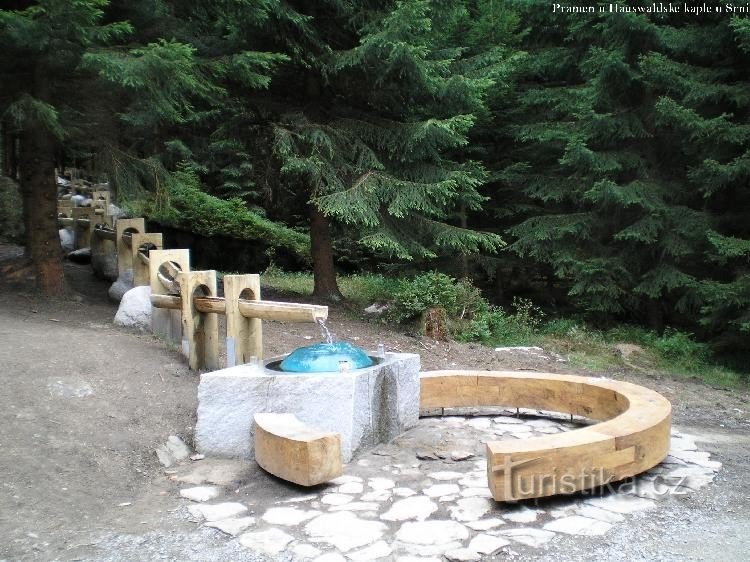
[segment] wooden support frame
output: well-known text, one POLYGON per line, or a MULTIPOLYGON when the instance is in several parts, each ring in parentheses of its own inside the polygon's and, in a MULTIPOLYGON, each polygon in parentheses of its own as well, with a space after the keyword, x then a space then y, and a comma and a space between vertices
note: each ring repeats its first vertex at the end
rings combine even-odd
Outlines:
MULTIPOLYGON (((166 263, 175 264, 181 272, 190 272, 190 253, 188 249, 162 250, 152 250, 149 255, 149 274, 151 293, 152 298, 159 295, 179 294, 179 287, 175 274, 174 283, 171 287, 166 287, 160 278, 160 267, 166 263)), ((171 343, 178 344, 182 341, 182 330, 181 315, 179 310, 164 310, 154 307, 152 311, 152 332, 156 335, 171 343)))
POLYGON ((71 216, 73 220, 73 225, 75 236, 74 248, 78 249, 90 246, 91 233, 94 227, 96 219, 95 210, 89 207, 75 207, 71 209, 71 216))
POLYGON ((307 426, 293 414, 285 413, 259 413, 254 415, 254 442, 255 460, 264 470, 288 481, 304 486, 312 486, 326 482, 341 475, 342 471, 341 437, 339 433, 326 432, 307 426))
POLYGON ((574 492, 594 488, 639 474, 661 462, 669 452, 671 423, 671 403, 661 395, 644 387, 621 381, 547 373, 483 371, 434 371, 420 373, 420 409, 493 406, 530 408, 579 415, 601 422, 584 428, 563 433, 521 440, 493 441, 487 443, 487 473, 490 490, 496 501, 512 501, 574 492))
POLYGON ((245 275, 227 275, 223 277, 225 298, 227 367, 247 363, 254 356, 261 360, 263 355, 262 340, 262 320, 258 318, 248 317, 242 314, 240 307, 240 299, 260 301, 260 276, 256 274, 247 274, 245 275))
POLYGON ((215 296, 217 292, 216 270, 196 271, 180 272, 176 278, 180 286, 182 327, 183 337, 183 350, 188 358, 189 367, 194 370, 215 370, 219 368, 218 357, 218 317, 214 314, 201 312, 195 307, 194 298, 195 293, 203 287, 208 296, 215 296))
POLYGON ((163 247, 163 235, 160 233, 134 233, 131 238, 131 258, 133 270, 133 276, 134 286, 150 285, 149 260, 145 261, 139 257, 139 248, 147 244, 155 246, 160 251, 163 247))
POLYGON ((133 269, 133 258, 130 246, 122 235, 127 231, 139 233, 145 233, 145 219, 141 218, 117 220, 115 227, 116 235, 118 267, 118 271, 121 276, 127 270, 133 269))

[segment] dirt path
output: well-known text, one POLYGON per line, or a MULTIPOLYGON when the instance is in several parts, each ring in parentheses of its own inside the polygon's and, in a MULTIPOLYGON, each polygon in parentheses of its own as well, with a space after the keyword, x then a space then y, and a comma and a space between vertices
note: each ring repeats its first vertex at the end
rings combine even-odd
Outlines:
MULTIPOLYGON (((122 332, 111 325, 115 307, 106 301, 106 284, 95 281, 87 267, 70 265, 67 270, 76 294, 72 300, 46 302, 13 286, 0 288, 0 560, 144 559, 257 560, 258 556, 179 517, 176 512, 184 502, 176 497, 176 486, 168 479, 152 451, 174 433, 190 443, 195 419, 197 376, 187 370, 181 358, 152 337, 122 332)), ((632 525, 619 527, 604 537, 570 540, 556 544, 555 552, 541 553, 540 559, 601 560, 664 559, 745 560, 750 543, 746 532, 750 525, 750 398, 746 393, 712 389, 692 381, 627 373, 608 373, 659 390, 674 402, 676 425, 702 437, 701 447, 725 465, 715 483, 692 495, 671 501, 657 513, 649 513, 632 525)), ((464 367, 570 371, 567 365, 553 358, 506 357, 476 345, 442 344, 391 332, 382 325, 351 320, 345 313, 333 311, 329 325, 336 334, 369 349, 382 342, 390 350, 421 353, 424 369, 464 367)), ((265 323, 266 355, 278 354, 320 338, 315 326, 265 323)))

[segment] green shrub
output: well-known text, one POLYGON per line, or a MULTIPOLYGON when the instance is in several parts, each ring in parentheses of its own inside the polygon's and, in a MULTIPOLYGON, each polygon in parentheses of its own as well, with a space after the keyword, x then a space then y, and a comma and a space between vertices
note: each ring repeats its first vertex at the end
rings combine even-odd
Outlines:
POLYGON ((400 281, 393 295, 393 302, 388 311, 388 318, 393 321, 401 323, 415 319, 428 310, 434 308, 443 308, 450 319, 454 317, 456 312, 459 291, 454 279, 445 274, 433 272, 419 275, 412 279, 400 281))
POLYGON ((662 357, 668 361, 673 362, 678 362, 682 364, 692 364, 696 366, 705 364, 711 356, 707 345, 693 341, 690 334, 671 329, 666 329, 664 334, 653 342, 653 348, 657 350, 662 357))

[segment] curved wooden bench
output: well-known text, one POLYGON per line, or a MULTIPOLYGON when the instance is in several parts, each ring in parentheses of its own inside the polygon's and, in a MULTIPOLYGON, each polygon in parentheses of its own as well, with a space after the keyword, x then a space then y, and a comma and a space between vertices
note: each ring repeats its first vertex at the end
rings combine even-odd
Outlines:
POLYGON ((564 433, 519 440, 489 441, 486 446, 488 483, 495 501, 509 501, 548 496, 594 488, 638 474, 656 465, 666 457, 670 446, 671 403, 658 393, 634 384, 608 379, 546 373, 490 371, 426 371, 420 374, 420 409, 459 407, 521 407, 584 416, 600 423, 564 433))
POLYGON ((337 433, 323 432, 305 425, 295 415, 286 413, 259 413, 254 415, 254 436, 255 458, 258 464, 266 471, 288 481, 304 486, 313 486, 342 475, 341 436, 337 433))

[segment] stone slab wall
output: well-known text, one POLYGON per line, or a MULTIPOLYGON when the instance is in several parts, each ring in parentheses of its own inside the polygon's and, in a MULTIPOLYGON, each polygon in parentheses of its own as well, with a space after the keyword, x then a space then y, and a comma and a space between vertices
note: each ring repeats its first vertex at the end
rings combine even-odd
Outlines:
POLYGON ((371 367, 344 373, 287 374, 269 369, 242 365, 201 375, 195 440, 198 451, 207 455, 253 459, 253 415, 261 412, 294 414, 304 423, 317 429, 341 434, 343 462, 348 462, 357 452, 391 440, 417 423, 419 412, 419 355, 388 353, 380 363, 371 367))

